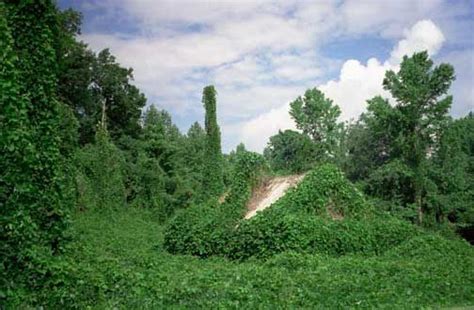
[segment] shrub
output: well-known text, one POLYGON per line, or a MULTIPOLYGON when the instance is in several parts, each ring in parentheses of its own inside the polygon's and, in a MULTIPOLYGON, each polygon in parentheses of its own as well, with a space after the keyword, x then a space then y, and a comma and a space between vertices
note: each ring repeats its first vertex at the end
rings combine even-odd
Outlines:
POLYGON ((336 217, 345 218, 364 218, 372 214, 372 210, 369 204, 365 200, 361 192, 345 178, 342 172, 335 166, 331 164, 325 164, 315 168, 306 175, 301 183, 296 187, 291 189, 268 210, 277 210, 283 213, 303 213, 309 215, 314 215, 326 218, 336 217))
POLYGON ((243 152, 238 158, 233 173, 233 181, 228 194, 224 202, 220 204, 212 200, 206 204, 200 205, 196 205, 178 212, 174 218, 168 224, 165 234, 164 245, 167 250, 172 253, 190 254, 205 257, 213 255, 221 254, 226 251, 232 232, 245 211, 245 204, 250 197, 252 186, 256 181, 259 172, 264 166, 264 160, 261 155, 250 152, 243 152))
POLYGON ((378 255, 410 238, 421 233, 416 227, 406 222, 394 219, 382 220, 376 218, 364 221, 352 219, 340 221, 333 221, 316 217, 309 217, 303 214, 290 214, 282 215, 277 212, 269 212, 263 216, 258 216, 242 223, 234 232, 228 256, 234 259, 245 259, 251 257, 265 258, 275 254, 288 251, 338 256, 354 253, 359 253, 365 255, 378 255))
POLYGON ((456 258, 470 257, 474 258, 474 250, 467 242, 461 239, 453 240, 448 239, 436 234, 423 234, 407 240, 396 247, 395 247, 386 253, 387 257, 421 258, 429 256, 430 259, 439 261, 445 259, 452 260, 456 258))
POLYGON ((260 158, 249 153, 239 160, 234 173, 234 181, 228 196, 223 204, 195 206, 179 213, 169 224, 165 233, 165 248, 172 253, 190 254, 205 257, 212 255, 226 256, 233 259, 246 259, 251 257, 264 258, 286 251, 313 253, 336 256, 352 253, 381 254, 389 248, 418 233, 417 229, 408 223, 390 218, 384 219, 373 216, 373 210, 358 190, 347 180, 337 168, 329 164, 318 167, 311 171, 297 187, 291 190, 271 207, 266 209, 250 220, 242 220, 245 204, 249 198, 251 185, 257 179, 258 173, 255 168, 261 166, 260 158))
POLYGON ((76 161, 78 168, 78 174, 76 180, 77 184, 78 202, 85 204, 79 207, 97 208, 101 209, 108 208, 114 208, 124 206, 126 197, 124 180, 125 168, 123 155, 117 147, 111 142, 107 132, 104 128, 99 128, 96 135, 96 142, 92 145, 88 145, 77 152, 76 161))

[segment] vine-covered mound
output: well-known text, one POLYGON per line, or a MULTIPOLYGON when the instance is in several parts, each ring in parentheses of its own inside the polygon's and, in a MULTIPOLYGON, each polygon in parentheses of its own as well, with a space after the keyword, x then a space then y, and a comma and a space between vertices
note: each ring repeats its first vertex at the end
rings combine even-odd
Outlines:
POLYGON ((262 156, 256 153, 246 152, 238 156, 232 178, 232 185, 224 202, 220 205, 216 200, 203 205, 198 205, 182 210, 171 220, 165 232, 164 246, 171 253, 189 254, 204 257, 223 254, 227 249, 233 231, 246 212, 245 206, 250 197, 252 189, 261 171, 264 167, 264 160, 262 156))
POLYGON ((334 256, 344 255, 350 253, 373 254, 378 255, 419 233, 416 227, 405 222, 390 218, 382 218, 375 216, 372 208, 366 201, 363 196, 344 176, 335 166, 328 164, 318 166, 308 173, 298 186, 289 190, 286 195, 281 198, 270 207, 260 212, 250 220, 244 220, 245 207, 262 161, 258 154, 248 153, 240 158, 234 176, 234 183, 226 200, 222 205, 214 204, 192 207, 181 212, 170 222, 165 233, 165 247, 170 253, 188 254, 206 257, 213 255, 225 256, 234 259, 246 259, 251 257, 264 258, 281 252, 290 251, 308 253, 316 253, 334 256))

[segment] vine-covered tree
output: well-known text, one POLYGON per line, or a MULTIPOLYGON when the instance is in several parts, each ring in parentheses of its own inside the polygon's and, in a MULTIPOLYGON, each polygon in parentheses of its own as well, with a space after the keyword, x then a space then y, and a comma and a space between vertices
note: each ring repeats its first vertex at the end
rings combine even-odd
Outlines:
POLYGON ((220 194, 223 189, 223 160, 221 148, 221 136, 220 129, 217 123, 216 106, 216 92, 214 86, 206 86, 203 91, 203 96, 202 100, 205 110, 206 151, 205 152, 206 164, 204 172, 204 185, 210 196, 215 196, 220 194))
POLYGON ((107 209, 120 208, 125 206, 126 199, 125 180, 125 161, 122 152, 111 142, 105 123, 100 122, 96 132, 95 143, 87 145, 76 154, 78 173, 77 177, 78 199, 78 206, 82 209, 107 209))
POLYGON ((0 135, 1 158, 0 163, 0 237, 2 241, 0 247, 0 271, 3 275, 1 285, 20 285, 23 278, 31 289, 41 285, 48 272, 51 254, 60 251, 70 205, 64 196, 67 191, 64 173, 64 162, 60 154, 60 135, 58 131, 60 123, 60 104, 57 99, 57 56, 55 48, 59 45, 57 41, 58 21, 57 10, 52 1, 45 0, 32 3, 25 1, 8 1, 0 3, 1 70, 0 135))
POLYGON ((340 108, 336 105, 334 105, 332 100, 325 97, 323 93, 315 88, 306 91, 303 97, 299 97, 294 101, 290 103, 290 115, 294 120, 298 129, 302 130, 304 134, 306 134, 317 144, 319 160, 333 156, 337 145, 342 124, 337 121, 341 113, 340 108))

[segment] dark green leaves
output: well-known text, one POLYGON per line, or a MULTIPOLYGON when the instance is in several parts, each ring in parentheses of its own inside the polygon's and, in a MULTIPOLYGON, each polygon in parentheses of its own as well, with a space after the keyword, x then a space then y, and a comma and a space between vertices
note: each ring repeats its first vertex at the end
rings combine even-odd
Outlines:
POLYGON ((338 140, 338 135, 342 126, 337 120, 341 113, 340 108, 336 105, 320 91, 315 88, 306 91, 303 97, 298 98, 290 104, 290 115, 295 121, 298 129, 302 130, 304 134, 306 134, 316 143, 319 150, 319 158, 325 158, 329 155, 334 155, 335 150, 338 140))

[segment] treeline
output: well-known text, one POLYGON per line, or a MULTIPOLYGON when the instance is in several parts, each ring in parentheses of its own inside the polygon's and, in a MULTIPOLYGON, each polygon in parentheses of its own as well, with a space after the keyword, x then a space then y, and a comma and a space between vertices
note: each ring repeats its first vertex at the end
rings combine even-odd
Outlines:
MULTIPOLYGON (((47 285, 57 285, 70 267, 61 261, 61 253, 67 249, 68 225, 72 211, 96 210, 103 211, 126 207, 149 208, 164 222, 178 209, 215 200, 240 179, 231 177, 233 167, 250 167, 243 159, 261 160, 261 156, 248 153, 242 143, 228 155, 222 155, 220 131, 216 118, 216 91, 213 86, 204 87, 202 103, 206 113, 203 127, 196 121, 186 133, 181 133, 167 112, 147 104, 145 96, 132 83, 132 69, 121 67, 108 49, 95 53, 77 39, 81 24, 81 15, 73 10, 60 11, 52 1, 7 1, 0 2, 0 242, 0 299, 17 297, 22 288, 30 290, 47 285)), ((446 94, 454 78, 453 66, 444 64, 434 67, 426 52, 404 58, 399 72, 387 72, 384 85, 396 102, 394 106, 380 96, 369 100, 367 111, 356 122, 345 124, 339 122, 340 108, 318 90, 311 89, 292 103, 290 112, 300 131, 284 131, 271 138, 263 154, 274 171, 284 173, 303 172, 318 164, 329 162, 335 163, 373 199, 376 207, 425 226, 439 226, 450 222, 460 227, 472 227, 474 220, 474 122, 472 114, 455 121, 447 115, 453 99, 446 94)))
POLYGON ((66 272, 59 261, 70 237, 67 228, 73 211, 109 210, 126 207, 149 208, 164 222, 176 209, 203 202, 221 193, 228 182, 229 160, 221 154, 220 130, 216 118, 216 92, 213 86, 205 87, 203 94, 203 106, 206 111, 205 128, 196 121, 184 135, 172 121, 170 114, 151 105, 144 111, 147 104, 145 96, 132 83, 132 69, 122 67, 108 49, 95 53, 85 44, 77 40, 81 24, 81 14, 72 10, 60 11, 52 1, 1 1, 0 6, 1 69, 0 90, 1 97, 0 110, 0 263, 0 299, 15 296, 23 285, 34 291, 52 281, 52 274, 66 272))
POLYGON ((474 221, 474 116, 472 112, 462 118, 454 119, 448 115, 453 99, 451 95, 446 95, 455 77, 453 67, 448 64, 434 65, 425 51, 403 58, 399 72, 387 71, 383 83, 383 88, 390 92, 394 105, 388 99, 377 96, 367 101, 367 111, 360 116, 358 120, 345 123, 339 122, 340 108, 317 89, 311 89, 291 103, 290 113, 300 131, 286 130, 271 137, 264 154, 274 170, 284 173, 302 172, 318 163, 331 162, 336 164, 372 199, 378 208, 424 226, 437 227, 448 224, 462 230, 472 228, 474 221))

